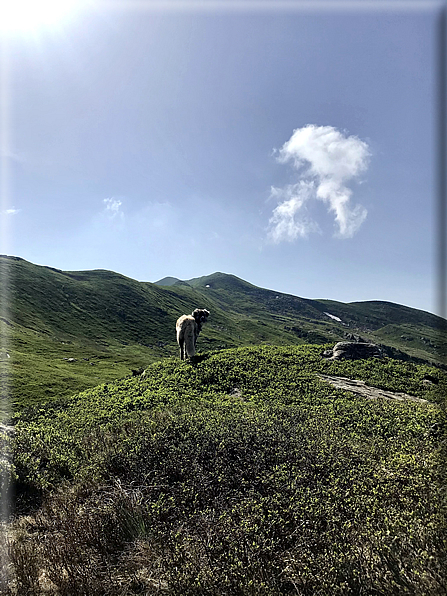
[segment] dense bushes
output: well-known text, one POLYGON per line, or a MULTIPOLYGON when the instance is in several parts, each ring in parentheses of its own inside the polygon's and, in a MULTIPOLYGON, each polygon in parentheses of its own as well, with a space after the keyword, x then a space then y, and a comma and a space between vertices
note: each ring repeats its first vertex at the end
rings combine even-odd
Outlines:
POLYGON ((195 367, 171 359, 151 366, 144 378, 102 386, 56 406, 25 412, 17 422, 15 466, 22 489, 41 493, 45 504, 16 524, 16 536, 10 548, 19 594, 38 593, 43 587, 50 593, 70 596, 75 594, 268 595, 284 594, 319 595, 440 594, 445 592, 443 522, 438 455, 440 436, 430 432, 434 424, 442 425, 438 407, 426 404, 363 401, 318 381, 314 373, 319 370, 373 380, 392 388, 398 373, 402 379, 399 391, 413 387, 427 398, 430 390, 416 380, 426 372, 412 364, 384 362, 322 363, 317 347, 299 348, 246 348, 203 357, 195 367))

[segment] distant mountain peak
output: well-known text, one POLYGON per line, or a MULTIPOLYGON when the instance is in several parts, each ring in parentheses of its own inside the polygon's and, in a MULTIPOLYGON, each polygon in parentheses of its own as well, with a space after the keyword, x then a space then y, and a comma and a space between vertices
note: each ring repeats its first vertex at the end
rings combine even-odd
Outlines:
POLYGON ((207 287, 214 289, 245 289, 245 290, 258 288, 256 286, 232 274, 220 272, 216 272, 209 275, 194 278, 187 280, 187 283, 194 288, 207 287))
POLYGON ((174 277, 167 276, 155 282, 152 282, 156 285, 163 286, 169 286, 182 285, 189 286, 188 282, 179 279, 174 277))

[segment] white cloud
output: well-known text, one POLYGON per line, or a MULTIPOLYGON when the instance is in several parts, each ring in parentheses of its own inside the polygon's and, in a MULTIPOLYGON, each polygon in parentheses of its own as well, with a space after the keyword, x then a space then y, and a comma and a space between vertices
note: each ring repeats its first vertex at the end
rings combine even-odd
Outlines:
POLYGON ((7 209, 3 211, 3 214, 8 215, 14 215, 18 214, 21 210, 22 209, 17 209, 13 207, 8 209, 7 209))
POLYGON ((355 234, 367 216, 367 210, 360 205, 351 206, 352 191, 347 185, 366 170, 370 156, 368 145, 356 136, 347 136, 331 126, 322 126, 308 125, 294 131, 291 137, 278 152, 277 160, 281 163, 291 162, 296 170, 300 172, 300 182, 281 189, 273 188, 270 196, 279 201, 269 221, 268 235, 275 242, 295 240, 298 236, 305 237, 311 232, 320 230, 318 224, 302 214, 310 200, 320 200, 328 206, 328 211, 334 214, 337 228, 336 235, 340 238, 349 238, 355 234))
POLYGON ((281 201, 274 210, 269 222, 270 226, 269 233, 270 238, 275 242, 279 242, 283 240, 291 241, 295 240, 299 237, 307 237, 310 232, 319 231, 319 226, 303 213, 306 202, 310 200, 315 194, 315 185, 313 181, 308 181, 302 180, 298 183, 293 185, 289 185, 283 189, 272 187, 270 196, 281 201))
POLYGON ((122 201, 118 199, 112 197, 112 198, 103 199, 103 203, 105 204, 105 210, 109 217, 114 218, 118 216, 122 218, 124 215, 121 209, 122 201))

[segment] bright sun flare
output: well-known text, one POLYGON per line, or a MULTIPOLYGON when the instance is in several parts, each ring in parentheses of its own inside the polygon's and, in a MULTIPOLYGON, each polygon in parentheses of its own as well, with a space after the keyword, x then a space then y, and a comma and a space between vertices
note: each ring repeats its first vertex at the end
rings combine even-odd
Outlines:
POLYGON ((43 28, 55 26, 59 24, 73 13, 74 9, 80 3, 79 0, 0 0, 0 32, 6 33, 25 32, 31 32, 43 28))

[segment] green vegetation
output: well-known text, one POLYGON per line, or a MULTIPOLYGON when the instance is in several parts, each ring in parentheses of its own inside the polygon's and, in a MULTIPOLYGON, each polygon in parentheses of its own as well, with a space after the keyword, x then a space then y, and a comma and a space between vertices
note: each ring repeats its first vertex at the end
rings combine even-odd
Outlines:
POLYGON ((211 316, 200 337, 198 347, 205 351, 261 344, 286 345, 321 344, 345 339, 347 334, 357 334, 369 340, 395 348, 394 357, 417 358, 442 364, 447 345, 440 332, 445 321, 431 314, 394 304, 379 302, 344 304, 338 302, 310 300, 259 288, 232 275, 218 273, 184 282, 171 277, 159 281, 166 286, 139 282, 109 271, 66 272, 31 264, 19 258, 0 256, 0 302, 3 306, 0 321, 1 350, 0 357, 1 414, 6 417, 11 406, 17 412, 28 405, 59 398, 131 375, 132 371, 164 358, 176 355, 178 351, 175 339, 175 320, 182 314, 191 312, 195 307, 207 307, 211 316), (342 319, 341 323, 328 316, 326 312, 342 319))
POLYGON ((441 595, 446 592, 445 528, 446 392, 444 320, 431 314, 384 302, 343 303, 305 299, 260 288, 222 272, 186 281, 168 277, 156 284, 138 282, 108 271, 65 272, 33 265, 15 257, 1 257, 0 375, 3 419, 15 428, 1 427, 0 479, 3 503, 12 495, 14 520, 0 539, 1 592, 6 595, 101 596, 144 594, 188 595, 415 596, 441 595), (195 363, 180 362, 175 341, 175 318, 198 307, 207 307, 212 314, 200 337, 195 363), (323 350, 353 334, 386 346, 391 358, 329 362, 321 357, 323 350), (363 399, 319 379, 318 374, 348 377, 365 381, 368 385, 421 398, 426 402, 363 399), (131 376, 138 369, 146 369, 143 376, 131 376))
POLYGON ((442 493, 445 428, 443 404, 447 382, 446 373, 434 367, 388 359, 332 362, 321 359, 322 345, 246 347, 202 354, 193 365, 171 357, 151 364, 143 376, 106 383, 73 396, 24 409, 15 416, 14 478, 18 511, 29 515, 16 520, 10 552, 19 594, 84 595, 166 594, 171 595, 344 595, 440 595, 446 593, 445 510, 442 493), (321 381, 315 373, 353 377, 375 386, 424 398, 428 403, 364 400, 321 381))

